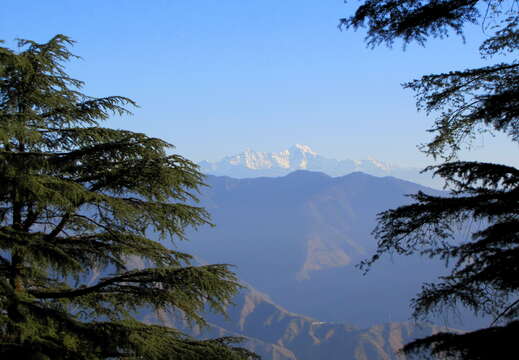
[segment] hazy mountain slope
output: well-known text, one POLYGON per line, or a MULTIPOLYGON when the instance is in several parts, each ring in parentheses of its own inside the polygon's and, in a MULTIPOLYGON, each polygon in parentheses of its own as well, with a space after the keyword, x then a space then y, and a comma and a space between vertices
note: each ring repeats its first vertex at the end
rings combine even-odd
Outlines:
POLYGON ((197 337, 234 336, 246 336, 247 340, 243 345, 262 356, 264 360, 313 360, 318 359, 337 360, 341 359, 362 360, 381 360, 404 359, 395 353, 407 342, 413 339, 426 336, 444 329, 427 324, 403 323, 389 323, 364 329, 337 323, 324 323, 308 317, 292 313, 275 304, 266 296, 254 290, 244 290, 235 299, 236 306, 230 307, 229 316, 227 320, 220 316, 208 314, 210 325, 207 329, 192 328, 171 314, 162 313, 157 316, 151 313, 147 317, 147 321, 156 322, 171 326, 179 327, 197 337))
POLYGON ((216 162, 203 161, 199 163, 202 172, 213 175, 239 178, 283 176, 297 170, 306 170, 322 172, 331 176, 342 176, 354 172, 362 172, 377 176, 392 176, 435 187, 441 187, 441 182, 437 179, 432 179, 429 174, 420 174, 421 168, 399 166, 382 162, 372 158, 361 160, 346 159, 342 160, 330 159, 318 154, 306 145, 296 144, 288 149, 275 153, 258 152, 248 149, 241 153, 226 157, 216 162))
POLYGON ((397 259, 393 265, 389 259, 379 262, 368 275, 364 276, 354 265, 371 254, 375 247, 371 232, 375 225, 378 212, 401 205, 410 200, 403 195, 423 190, 433 194, 438 192, 409 182, 389 177, 380 178, 360 173, 354 173, 343 177, 333 178, 321 173, 299 171, 280 178, 233 179, 226 177, 208 177, 209 187, 202 192, 202 204, 211 212, 216 228, 207 227, 188 235, 190 241, 182 244, 182 248, 212 263, 217 262, 235 264, 239 277, 270 296, 275 302, 292 311, 327 321, 345 322, 365 326, 388 321, 407 321, 410 316, 408 302, 420 288, 422 281, 433 280, 443 268, 430 260, 417 257, 397 259))

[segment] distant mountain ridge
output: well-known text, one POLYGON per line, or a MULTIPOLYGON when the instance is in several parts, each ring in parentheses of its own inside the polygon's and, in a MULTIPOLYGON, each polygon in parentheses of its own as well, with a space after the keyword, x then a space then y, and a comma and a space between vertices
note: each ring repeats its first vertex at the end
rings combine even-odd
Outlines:
POLYGON ((340 160, 327 158, 319 154, 306 145, 296 144, 287 149, 279 152, 258 152, 248 149, 241 153, 225 157, 217 162, 201 161, 199 165, 202 172, 211 175, 239 178, 283 176, 297 170, 319 171, 331 176, 341 176, 358 171, 377 176, 392 176, 425 185, 437 188, 441 187, 441 182, 427 174, 420 174, 421 168, 399 166, 387 163, 371 158, 364 160, 356 160, 348 159, 340 160))
MULTIPOLYGON (((206 339, 222 337, 241 337, 243 341, 240 345, 260 355, 262 360, 314 360, 318 359, 335 360, 349 359, 354 360, 404 360, 408 358, 398 351, 408 342, 441 332, 457 330, 424 322, 409 321, 374 324, 368 327, 360 327, 339 322, 324 322, 311 317, 291 312, 277 304, 267 295, 258 291, 249 284, 242 283, 243 287, 226 308, 227 316, 209 311, 202 313, 208 325, 201 327, 188 321, 180 311, 154 310, 147 308, 141 308, 137 317, 146 323, 157 324, 177 329, 197 339, 206 339)), ((128 267, 137 269, 142 268, 146 265, 136 255, 128 258, 128 267)), ((90 281, 94 282, 104 274, 92 272, 90 281)))
POLYGON ((367 328, 361 328, 345 324, 319 321, 310 317, 289 312, 275 303, 267 296, 251 288, 242 291, 233 300, 234 305, 228 308, 228 318, 208 312, 205 317, 209 324, 207 328, 192 327, 177 314, 173 314, 162 311, 158 313, 149 313, 143 317, 145 321, 177 328, 197 338, 211 338, 225 336, 245 336, 244 346, 262 356, 262 360, 315 360, 319 359, 334 360, 348 359, 355 360, 406 360, 406 356, 397 353, 407 342, 442 331, 446 332, 447 328, 424 323, 406 322, 396 322, 374 325, 367 328))

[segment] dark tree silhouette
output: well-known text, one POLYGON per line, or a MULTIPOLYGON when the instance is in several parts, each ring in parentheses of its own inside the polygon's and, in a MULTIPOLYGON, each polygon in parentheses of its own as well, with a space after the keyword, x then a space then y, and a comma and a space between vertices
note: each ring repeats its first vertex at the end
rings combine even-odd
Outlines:
POLYGON ((432 141, 421 148, 427 155, 445 160, 442 165, 427 168, 446 180, 451 188, 451 195, 443 197, 431 196, 421 193, 413 195, 415 203, 378 214, 379 223, 374 233, 378 241, 378 249, 375 255, 360 265, 369 268, 382 254, 393 253, 406 255, 417 253, 426 256, 440 258, 453 265, 451 273, 439 279, 437 283, 424 284, 422 290, 412 302, 415 317, 419 317, 462 304, 478 314, 492 315, 494 319, 487 328, 462 334, 442 333, 412 342, 404 347, 403 351, 411 355, 468 359, 492 359, 507 358, 515 352, 519 321, 519 170, 510 166, 488 163, 457 161, 457 153, 481 132, 498 131, 507 134, 512 142, 519 142, 519 63, 516 56, 519 43, 519 5, 517 1, 491 0, 435 0, 425 1, 403 0, 385 0, 381 1, 364 1, 352 16, 341 20, 340 27, 356 29, 367 27, 366 43, 372 47, 384 44, 390 46, 397 40, 402 40, 404 45, 414 42, 424 45, 429 37, 445 37, 452 33, 463 36, 464 24, 479 23, 490 36, 480 45, 480 56, 490 62, 498 54, 511 61, 490 64, 481 68, 460 70, 442 74, 428 75, 404 85, 416 92, 418 108, 436 116, 435 126, 430 130, 435 136, 432 141), (472 234, 468 239, 457 239, 455 235, 459 227, 467 227, 472 234))

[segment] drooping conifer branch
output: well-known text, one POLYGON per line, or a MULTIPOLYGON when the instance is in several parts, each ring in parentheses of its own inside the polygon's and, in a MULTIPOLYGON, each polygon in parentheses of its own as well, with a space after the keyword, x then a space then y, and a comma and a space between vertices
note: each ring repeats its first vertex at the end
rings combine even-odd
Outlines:
POLYGON ((519 64, 516 56, 519 45, 519 2, 515 0, 434 0, 428 1, 398 0, 364 1, 353 15, 340 21, 341 26, 354 29, 367 28, 366 43, 372 47, 383 44, 390 46, 397 40, 402 40, 405 45, 414 42, 424 45, 429 38, 443 38, 453 33, 463 36, 463 28, 467 23, 480 24, 488 36, 479 49, 483 61, 491 61, 495 55, 505 55, 500 62, 476 68, 428 75, 403 85, 415 91, 418 109, 436 117, 435 125, 429 130, 434 136, 431 142, 421 146, 422 151, 436 159, 443 159, 446 163, 426 169, 445 179, 451 191, 450 195, 436 196, 419 193, 411 196, 415 203, 380 213, 374 234, 378 240, 378 249, 374 256, 361 264, 366 270, 387 252, 405 255, 419 254, 444 260, 449 270, 449 274, 423 286, 421 291, 411 303, 416 318, 464 305, 478 315, 491 315, 495 320, 488 328, 465 333, 445 332, 414 341, 404 347, 403 352, 421 359, 425 358, 490 360, 509 357, 515 351, 519 320, 519 308, 515 300, 519 294, 519 170, 511 166, 489 163, 456 161, 458 153, 465 147, 470 149, 472 141, 483 132, 500 132, 505 134, 516 144, 519 140, 519 64), (505 326, 497 326, 499 322, 506 322, 505 326))
POLYGON ((209 224, 208 212, 195 205, 197 192, 204 179, 195 164, 180 156, 166 154, 173 146, 162 140, 129 131, 104 128, 99 124, 113 115, 131 115, 127 107, 137 105, 129 98, 118 96, 93 98, 81 93, 82 82, 67 75, 64 64, 75 57, 67 48, 74 43, 64 35, 57 35, 45 44, 21 39, 19 53, 0 46, 0 320, 0 358, 21 358, 35 357, 61 360, 136 359, 223 359, 240 360, 254 358, 254 354, 231 344, 237 339, 194 340, 173 329, 141 323, 137 314, 144 309, 165 309, 181 313, 187 320, 203 325, 202 312, 208 308, 221 313, 240 286, 227 265, 193 266, 190 255, 169 249, 164 243, 184 238, 187 228, 209 224), (136 258, 140 264, 138 268, 130 262, 136 258))

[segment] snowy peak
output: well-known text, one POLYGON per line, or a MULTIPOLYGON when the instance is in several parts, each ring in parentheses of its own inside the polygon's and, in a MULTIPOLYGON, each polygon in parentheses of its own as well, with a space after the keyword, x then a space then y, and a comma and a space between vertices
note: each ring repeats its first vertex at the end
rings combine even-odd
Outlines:
POLYGON ((255 152, 250 149, 246 149, 244 152, 236 155, 224 158, 221 162, 227 162, 231 165, 236 166, 243 166, 250 169, 260 169, 271 168, 273 164, 270 158, 269 154, 261 152, 255 152))
POLYGON ((289 149, 292 151, 298 151, 303 153, 307 153, 311 155, 317 155, 317 153, 312 150, 309 146, 300 144, 295 144, 289 149))
POLYGON ((226 157, 218 162, 213 163, 203 162, 201 167, 209 167, 208 172, 215 171, 226 168, 230 166, 241 167, 253 170, 280 169, 293 170, 304 169, 308 169, 309 160, 318 157, 317 153, 312 150, 308 145, 296 144, 288 149, 277 153, 256 152, 251 149, 247 149, 242 153, 235 155, 226 157))
MULTIPOLYGON (((201 162, 202 170, 212 174, 219 173, 222 175, 234 175, 228 173, 232 168, 237 169, 239 168, 253 170, 278 170, 282 172, 271 175, 283 175, 290 171, 301 170, 305 170, 322 171, 331 175, 344 175, 349 172, 356 171, 361 171, 365 168, 378 168, 382 171, 386 171, 390 168, 388 165, 373 159, 359 161, 349 160, 340 160, 328 159, 318 154, 307 145, 301 144, 295 144, 289 148, 279 152, 271 153, 254 151, 250 148, 239 154, 227 157, 217 162, 201 162)), ((262 176, 262 174, 254 174, 257 176, 262 176)))
POLYGON ((376 176, 393 176, 425 185, 439 188, 443 186, 436 180, 432 180, 429 175, 419 175, 420 168, 408 168, 392 165, 370 157, 364 160, 356 160, 348 159, 338 160, 324 157, 316 152, 307 145, 301 144, 296 144, 283 151, 270 153, 264 152, 257 152, 251 149, 247 149, 241 153, 226 157, 219 161, 213 162, 204 161, 199 164, 202 172, 206 174, 244 178, 267 176, 283 176, 297 170, 319 171, 331 176, 343 176, 353 172, 362 172, 376 176))

